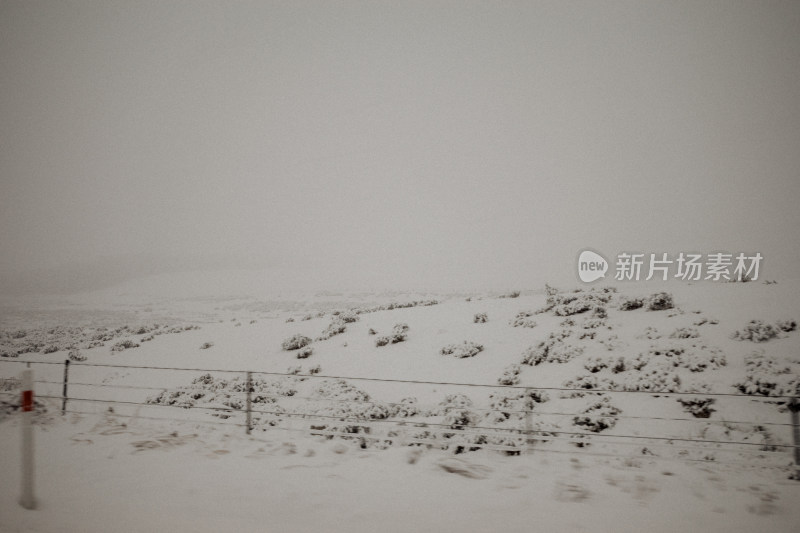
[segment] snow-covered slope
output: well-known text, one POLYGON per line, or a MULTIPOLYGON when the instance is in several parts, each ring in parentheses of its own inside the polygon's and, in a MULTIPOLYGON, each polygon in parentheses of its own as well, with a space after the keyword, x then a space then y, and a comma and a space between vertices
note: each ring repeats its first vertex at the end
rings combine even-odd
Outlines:
MULTIPOLYGON (((60 363, 72 352, 79 360, 70 365, 70 411, 82 412, 60 416, 60 397, 63 364, 33 365, 47 413, 39 414, 44 471, 39 473, 46 503, 34 518, 15 507, 13 482, 2 490, 0 528, 50 530, 71 505, 87 505, 81 492, 61 496, 78 471, 83 472, 82 492, 115 508, 134 488, 153 485, 141 476, 117 485, 113 480, 141 467, 154 472, 170 463, 162 501, 175 501, 177 511, 148 517, 143 529, 201 522, 208 531, 227 523, 251 526, 266 515, 237 516, 259 505, 260 478, 246 473, 240 487, 233 480, 252 460, 272 482, 329 510, 306 514, 298 500, 270 488, 267 508, 281 530, 373 530, 380 522, 385 529, 526 530, 544 509, 526 504, 532 498, 559 510, 539 524, 546 529, 621 531, 646 527, 657 530, 739 530, 743 527, 779 531, 800 518, 790 499, 798 497, 798 483, 789 481, 792 439, 786 402, 800 379, 800 334, 791 323, 800 317, 800 284, 670 282, 516 293, 361 293, 301 292, 174 299, 126 288, 135 298, 91 295, 4 312, 0 377, 16 377, 24 361, 60 363), (255 372, 254 432, 246 437, 242 425, 245 371, 255 372), (310 356, 281 346, 295 334, 309 338, 310 356), (389 491, 410 514, 394 512, 371 495, 389 491), (197 521, 193 516, 211 516, 207 504, 215 498, 224 518, 197 521), (465 343, 482 348, 466 358, 454 355, 465 343), (355 438, 327 440, 324 434, 345 429, 355 438), (215 474, 190 475, 199 464, 215 474), (427 485, 430 499, 409 488, 427 485), (70 464, 55 451, 67 446, 70 464), (525 440, 522 430, 533 430, 534 442, 525 440), (663 305, 662 291, 671 295, 672 305, 663 305), (498 450, 524 452, 507 458, 498 450), (398 481, 383 482, 376 471, 398 481)), ((98 531, 109 509, 90 508, 87 515, 66 517, 67 531, 81 524, 98 531)), ((8 413, 0 423, 3 449, 15 449, 17 418, 8 413)), ((4 478, 15 479, 14 459, 7 453, 2 462, 4 478)), ((13 393, 17 384, 7 379, 5 387, 13 393)))

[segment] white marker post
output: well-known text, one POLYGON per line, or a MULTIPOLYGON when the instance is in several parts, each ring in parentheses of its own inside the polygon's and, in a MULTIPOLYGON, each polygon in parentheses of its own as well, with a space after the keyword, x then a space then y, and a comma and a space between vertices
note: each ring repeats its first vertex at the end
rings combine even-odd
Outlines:
POLYGON ((34 496, 34 464, 32 419, 33 413, 33 382, 31 370, 24 370, 22 374, 22 395, 21 399, 22 415, 22 456, 21 497, 19 501, 20 505, 27 509, 36 509, 36 502, 34 496))

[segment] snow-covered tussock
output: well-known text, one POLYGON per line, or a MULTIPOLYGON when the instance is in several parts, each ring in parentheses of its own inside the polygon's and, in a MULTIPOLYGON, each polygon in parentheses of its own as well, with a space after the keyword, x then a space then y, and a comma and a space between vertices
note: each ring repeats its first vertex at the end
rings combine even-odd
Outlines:
POLYGON ((326 340, 334 336, 342 333, 346 331, 346 323, 344 319, 340 317, 334 317, 332 321, 322 333, 321 335, 316 338, 317 341, 321 341, 326 340))
POLYGON ((612 405, 610 397, 604 396, 603 398, 591 404, 583 409, 581 415, 573 417, 573 424, 577 426, 585 428, 592 432, 599 432, 614 427, 616 423, 616 417, 622 410, 612 405))
MULTIPOLYGON (((187 408, 200 407, 229 408, 233 410, 242 410, 245 406, 247 385, 246 380, 238 377, 228 380, 215 377, 207 373, 193 380, 190 385, 170 390, 166 390, 157 395, 148 398, 145 403, 152 404, 169 405, 187 408)), ((297 392, 292 383, 285 380, 269 381, 255 377, 251 382, 251 403, 256 404, 275 404, 278 398, 293 396, 297 392)), ((272 405, 269 410, 275 410, 279 406, 272 405)))
POLYGON ((440 350, 440 355, 452 355, 458 358, 466 358, 475 356, 484 349, 483 345, 469 341, 465 341, 460 344, 451 344, 447 345, 440 350))
POLYGON ((752 395, 775 396, 800 395, 800 360, 780 361, 772 356, 768 356, 762 351, 753 353, 745 358, 745 378, 733 385, 741 392, 752 395))
POLYGON ((572 334, 569 330, 562 330, 559 332, 554 332, 550 334, 548 338, 534 346, 529 347, 523 354, 522 364, 534 366, 546 362, 553 362, 564 363, 583 354, 584 349, 583 347, 565 343, 564 340, 572 334))
POLYGON ((402 342, 406 340, 408 331, 410 329, 408 325, 404 323, 400 323, 394 325, 391 335, 378 337, 376 340, 376 346, 380 347, 389 344, 393 344, 402 342))
POLYGON ((752 320, 742 329, 733 333, 732 338, 740 340, 748 340, 754 342, 764 342, 780 336, 782 332, 791 332, 796 330, 797 326, 796 321, 792 320, 787 320, 779 321, 774 324, 765 323, 760 320, 752 320))
POLYGON ((302 348, 311 343, 311 339, 298 333, 286 339, 282 342, 282 349, 287 351, 294 350, 302 348))
POLYGON ((512 327, 524 327, 533 328, 538 324, 531 318, 535 313, 532 311, 521 311, 509 322, 512 327))

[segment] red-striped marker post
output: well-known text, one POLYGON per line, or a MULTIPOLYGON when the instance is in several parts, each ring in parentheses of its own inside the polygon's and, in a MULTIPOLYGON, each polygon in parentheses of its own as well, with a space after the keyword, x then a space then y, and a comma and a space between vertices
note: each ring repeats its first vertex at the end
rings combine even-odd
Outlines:
POLYGON ((33 438, 32 423, 34 395, 33 394, 33 379, 31 370, 24 370, 22 374, 22 394, 21 401, 22 421, 21 425, 22 429, 22 457, 21 496, 19 501, 20 505, 27 509, 35 509, 36 505, 36 501, 34 495, 34 467, 33 438))

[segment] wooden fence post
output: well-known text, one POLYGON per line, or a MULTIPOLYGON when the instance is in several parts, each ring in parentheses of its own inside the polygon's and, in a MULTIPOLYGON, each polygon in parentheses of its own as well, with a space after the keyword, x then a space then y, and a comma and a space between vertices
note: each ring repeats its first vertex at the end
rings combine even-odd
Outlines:
POLYGON ((249 370, 246 374, 246 433, 249 435, 251 432, 252 425, 251 420, 251 402, 252 380, 252 374, 249 370))
POLYGON ((22 422, 22 433, 21 490, 20 505, 27 509, 36 509, 36 503, 34 495, 34 459, 32 422, 34 401, 33 392, 33 381, 32 370, 27 369, 22 372, 22 396, 21 400, 22 422))
POLYGON ((793 428, 794 456, 795 466, 798 471, 798 475, 800 475, 800 401, 796 398, 792 398, 788 405, 791 415, 791 421, 793 428))
POLYGON ((66 411, 66 408, 68 396, 68 375, 70 360, 66 358, 65 363, 63 380, 62 403, 62 415, 64 415, 66 411))

